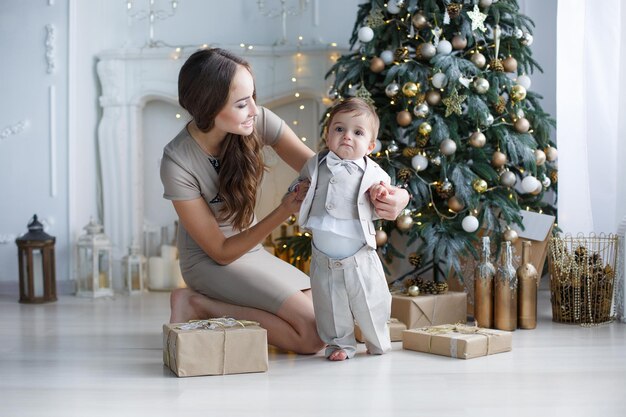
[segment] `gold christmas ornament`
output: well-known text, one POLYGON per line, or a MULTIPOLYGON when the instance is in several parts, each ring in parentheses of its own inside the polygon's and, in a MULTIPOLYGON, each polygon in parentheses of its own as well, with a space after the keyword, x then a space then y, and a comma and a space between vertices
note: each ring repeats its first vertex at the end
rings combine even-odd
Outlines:
POLYGON ((432 130, 432 126, 427 122, 423 122, 419 125, 418 130, 418 131, 421 135, 426 136, 430 134, 432 130))
POLYGON ((383 60, 381 58, 377 57, 373 57, 370 62, 370 70, 375 73, 379 73, 383 71, 385 69, 385 65, 383 60))
POLYGON ((435 106, 441 103, 441 93, 437 90, 428 90, 426 94, 426 102, 431 106, 435 106))
POLYGON ((477 192, 479 193, 483 193, 487 190, 488 186, 487 182, 483 179, 477 178, 479 179, 474 180, 472 184, 473 189, 477 192))
POLYGON ((418 94, 420 86, 418 83, 410 82, 406 82, 402 87, 402 91, 405 96, 410 97, 414 97, 418 94))
POLYGON ((529 131, 530 127, 530 123, 527 118, 521 117, 523 118, 518 118, 514 123, 514 127, 517 132, 522 133, 526 133, 529 131))
POLYGON ((452 43, 453 48, 457 50, 461 50, 465 48, 467 45, 467 40, 464 36, 460 35, 455 35, 452 39, 451 43, 452 43))
POLYGON ((413 221, 412 217, 408 214, 401 214, 396 220, 396 226, 399 230, 404 232, 410 230, 413 225, 413 221))
POLYGON ((502 64, 505 72, 513 73, 517 72, 517 70, 518 64, 516 59, 511 56, 509 56, 502 61, 502 64))
POLYGON ((486 64, 486 59, 484 55, 478 52, 476 52, 471 55, 470 59, 473 64, 477 67, 482 69, 486 64))
POLYGON ((485 78, 479 77, 477 77, 472 84, 475 91, 479 94, 484 94, 488 91, 490 86, 489 82, 485 78))
POLYGON ((535 151, 536 165, 538 166, 542 166, 546 161, 546 155, 543 150, 537 149, 535 151))
POLYGON ((511 229, 507 229, 503 234, 503 237, 505 241, 508 241, 512 243, 515 243, 519 237, 517 232, 516 231, 511 229))
POLYGON ((407 126, 411 123, 412 119, 410 112, 409 112, 405 110, 398 113, 397 114, 396 118, 397 124, 403 127, 407 126))
POLYGON ((479 130, 477 131, 472 133, 469 139, 469 143, 472 147, 477 148, 481 148, 485 146, 486 142, 486 138, 484 134, 479 130))
POLYGON ((503 166, 507 163, 507 159, 506 154, 503 153, 499 151, 495 151, 492 156, 492 158, 491 163, 493 167, 499 168, 503 166))
POLYGON ((416 12, 413 16, 411 20, 412 23, 415 28, 415 29, 420 30, 425 28, 428 26, 428 22, 426 18, 421 12, 416 12))
POLYGON ((512 100, 516 101, 520 101, 526 98, 526 89, 522 86, 518 84, 517 84, 511 87, 510 96, 512 100))
POLYGON ((498 72, 504 72, 504 68, 500 59, 492 59, 489 64, 492 70, 498 72))
POLYGON ((377 247, 380 247, 386 244, 388 237, 387 233, 383 230, 377 230, 375 235, 375 239, 377 247))
POLYGON ((544 151, 546 155, 546 159, 551 162, 555 161, 556 160, 558 156, 558 152, 556 148, 549 146, 544 150, 544 151))
POLYGON ((447 117, 454 113, 461 116, 462 112, 461 103, 466 100, 467 96, 463 95, 459 95, 455 87, 447 98, 442 100, 446 108, 445 117, 447 117))
POLYGON ((420 293, 419 287, 415 285, 410 285, 407 290, 407 294, 410 296, 418 296, 420 293))
POLYGON ((455 196, 451 196, 447 201, 447 202, 449 209, 455 212, 459 212, 463 210, 464 209, 464 205, 463 204, 459 198, 455 196))

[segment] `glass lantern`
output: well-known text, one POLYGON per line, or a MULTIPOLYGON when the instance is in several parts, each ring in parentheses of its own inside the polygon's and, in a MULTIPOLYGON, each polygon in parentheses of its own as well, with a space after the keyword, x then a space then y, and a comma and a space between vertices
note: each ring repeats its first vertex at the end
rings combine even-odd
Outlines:
POLYGON ((40 303, 53 301, 57 301, 56 292, 55 269, 55 237, 51 236, 44 232, 43 226, 38 220, 35 214, 28 225, 28 232, 15 240, 18 247, 20 303, 40 303))
POLYGON ((87 226, 83 228, 87 233, 79 237, 77 245, 78 249, 78 271, 77 294, 79 296, 95 298, 106 296, 113 296, 112 263, 112 247, 111 242, 107 236, 103 233, 103 226, 95 222, 92 218, 87 226))
POLYGON ((124 286, 126 291, 131 294, 137 294, 143 291, 147 273, 147 263, 146 258, 140 252, 140 248, 136 245, 132 245, 129 249, 129 254, 122 259, 124 286))

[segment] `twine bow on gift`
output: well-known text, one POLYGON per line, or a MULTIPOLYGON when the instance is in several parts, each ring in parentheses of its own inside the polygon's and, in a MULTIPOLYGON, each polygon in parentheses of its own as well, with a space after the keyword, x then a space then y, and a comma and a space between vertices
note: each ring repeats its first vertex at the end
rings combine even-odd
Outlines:
POLYGON ((209 330, 215 330, 219 328, 229 328, 239 326, 244 328, 247 326, 258 326, 261 324, 255 321, 243 320, 239 320, 227 317, 222 317, 220 318, 216 318, 201 320, 191 320, 187 323, 176 326, 177 329, 184 330, 194 330, 198 329, 209 330))
MULTIPOLYGON (((487 337, 487 355, 491 354, 491 336, 498 336, 499 334, 490 330, 478 327, 477 323, 475 321, 473 325, 468 325, 460 323, 452 324, 448 324, 426 327, 419 329, 432 336, 436 335, 441 335, 449 333, 474 334, 482 335, 487 337)), ((458 357, 458 340, 454 338, 450 338, 450 357, 458 357)), ((432 352, 432 337, 429 340, 429 352, 432 352)))

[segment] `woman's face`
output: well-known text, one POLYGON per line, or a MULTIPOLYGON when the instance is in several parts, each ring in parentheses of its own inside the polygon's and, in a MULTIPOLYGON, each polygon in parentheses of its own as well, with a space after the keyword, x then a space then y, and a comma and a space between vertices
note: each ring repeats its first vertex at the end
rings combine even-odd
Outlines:
POLYGON ((254 81, 252 76, 248 70, 244 66, 239 66, 231 83, 229 95, 226 105, 215 118, 215 127, 224 132, 247 136, 252 133, 255 125, 255 118, 258 112, 256 104, 253 98, 254 88, 254 81))

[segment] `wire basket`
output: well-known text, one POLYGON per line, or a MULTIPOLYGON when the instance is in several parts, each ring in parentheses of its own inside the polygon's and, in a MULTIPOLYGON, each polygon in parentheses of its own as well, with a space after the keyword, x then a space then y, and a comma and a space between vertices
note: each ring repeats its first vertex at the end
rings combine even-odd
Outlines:
POLYGON ((557 322, 587 325, 606 323, 613 320, 613 301, 616 265, 618 253, 618 236, 611 235, 602 235, 553 237, 550 241, 549 248, 549 268, 553 321, 557 322))

